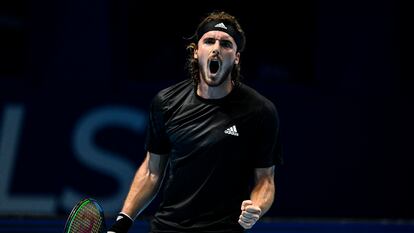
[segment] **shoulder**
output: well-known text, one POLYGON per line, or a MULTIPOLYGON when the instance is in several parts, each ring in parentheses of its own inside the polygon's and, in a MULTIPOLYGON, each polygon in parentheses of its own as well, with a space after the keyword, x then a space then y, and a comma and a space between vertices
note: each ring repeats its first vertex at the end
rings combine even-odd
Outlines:
POLYGON ((193 83, 191 79, 187 79, 175 84, 170 86, 164 89, 163 89, 156 94, 152 101, 152 105, 167 105, 170 103, 178 100, 181 99, 193 90, 193 83))
POLYGON ((259 129, 269 133, 273 132, 277 134, 280 122, 279 116, 278 112, 274 103, 256 90, 244 84, 240 87, 242 91, 248 100, 245 101, 249 103, 249 108, 251 108, 255 113, 257 117, 257 126, 259 129))
POLYGON ((256 90, 249 86, 243 83, 241 83, 239 87, 240 92, 243 97, 241 98, 252 107, 254 107, 258 112, 263 113, 269 113, 273 115, 277 115, 277 111, 274 103, 256 90))

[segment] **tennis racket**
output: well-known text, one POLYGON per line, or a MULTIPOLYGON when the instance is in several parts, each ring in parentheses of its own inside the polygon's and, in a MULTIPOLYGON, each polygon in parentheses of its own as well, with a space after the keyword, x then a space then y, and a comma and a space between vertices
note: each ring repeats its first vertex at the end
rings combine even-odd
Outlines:
POLYGON ((106 232, 106 228, 104 218, 103 208, 99 205, 97 201, 91 198, 87 198, 80 201, 76 204, 72 210, 66 222, 65 227, 64 233, 102 233, 106 232))

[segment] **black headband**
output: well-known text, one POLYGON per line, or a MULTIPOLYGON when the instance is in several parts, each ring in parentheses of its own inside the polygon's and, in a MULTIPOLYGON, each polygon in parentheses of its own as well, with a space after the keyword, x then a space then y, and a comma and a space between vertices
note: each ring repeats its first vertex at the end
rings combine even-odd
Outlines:
POLYGON ((235 41, 237 46, 237 50, 241 50, 242 48, 242 36, 240 32, 230 24, 224 24, 223 22, 219 21, 210 21, 199 28, 196 33, 197 37, 197 40, 201 39, 201 38, 206 32, 211 31, 221 31, 225 32, 231 36, 235 41))

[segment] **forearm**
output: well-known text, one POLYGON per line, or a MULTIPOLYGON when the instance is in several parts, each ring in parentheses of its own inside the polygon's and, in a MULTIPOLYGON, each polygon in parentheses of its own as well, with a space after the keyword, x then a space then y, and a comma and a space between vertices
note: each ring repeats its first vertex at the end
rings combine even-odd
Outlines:
POLYGON ((256 181, 256 183, 251 193, 250 197, 253 203, 261 209, 261 213, 260 216, 262 216, 269 210, 273 203, 275 194, 275 186, 273 177, 266 177, 256 181))
POLYGON ((161 183, 162 178, 160 174, 155 174, 151 172, 151 169, 149 169, 149 159, 148 156, 136 173, 132 183, 128 194, 123 205, 122 212, 128 215, 133 218, 143 211, 154 198, 158 190, 161 183))
POLYGON ((241 214, 239 218, 238 222, 243 228, 248 229, 252 228, 255 223, 269 210, 274 200, 275 191, 274 178, 274 166, 266 168, 255 168, 255 184, 250 196, 250 200, 243 200, 241 207, 241 214))

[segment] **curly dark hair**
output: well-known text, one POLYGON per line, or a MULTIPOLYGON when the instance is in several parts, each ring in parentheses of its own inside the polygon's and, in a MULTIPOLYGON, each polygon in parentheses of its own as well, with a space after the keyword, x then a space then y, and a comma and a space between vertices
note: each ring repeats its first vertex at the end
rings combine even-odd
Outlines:
MULTIPOLYGON (((240 33, 241 37, 241 42, 237 49, 238 52, 242 52, 244 50, 246 42, 245 34, 240 25, 238 21, 234 16, 222 11, 214 11, 206 16, 199 24, 195 33, 190 39, 193 41, 188 44, 186 48, 188 53, 187 63, 186 64, 186 68, 194 83, 196 85, 198 84, 200 79, 199 74, 199 69, 198 60, 194 58, 194 52, 197 47, 197 43, 199 38, 197 38, 197 31, 201 28, 206 24, 212 21, 220 21, 224 23, 232 26, 240 33)), ((231 79, 235 85, 239 85, 241 79, 240 68, 240 61, 238 64, 234 65, 231 74, 231 79)))

